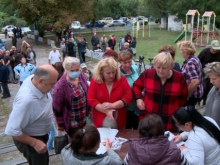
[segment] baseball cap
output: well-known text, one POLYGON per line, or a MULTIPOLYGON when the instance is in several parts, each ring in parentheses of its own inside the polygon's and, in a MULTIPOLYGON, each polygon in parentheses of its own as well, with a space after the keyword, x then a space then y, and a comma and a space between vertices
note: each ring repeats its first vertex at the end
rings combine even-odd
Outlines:
POLYGON ((211 43, 211 47, 215 50, 220 50, 220 42, 217 40, 213 40, 211 43))
POLYGON ((83 63, 79 66, 82 68, 86 68, 88 66, 84 63, 83 63))

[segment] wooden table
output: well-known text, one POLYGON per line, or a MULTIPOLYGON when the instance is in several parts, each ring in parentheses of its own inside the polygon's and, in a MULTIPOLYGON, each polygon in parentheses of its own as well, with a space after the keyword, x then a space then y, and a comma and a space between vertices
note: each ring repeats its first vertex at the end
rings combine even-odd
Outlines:
MULTIPOLYGON (((119 130, 118 135, 117 133, 116 137, 120 137, 128 139, 134 138, 138 138, 139 136, 138 130, 133 130, 126 129, 122 130, 119 130)), ((115 151, 120 157, 123 161, 127 153, 129 148, 129 144, 127 142, 123 144, 121 149, 119 151, 115 151)))

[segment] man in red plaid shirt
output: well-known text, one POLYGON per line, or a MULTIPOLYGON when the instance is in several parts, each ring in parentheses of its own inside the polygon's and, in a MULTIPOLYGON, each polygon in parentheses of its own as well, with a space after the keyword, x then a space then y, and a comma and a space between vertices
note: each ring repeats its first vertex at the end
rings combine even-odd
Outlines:
POLYGON ((137 101, 137 105, 141 112, 144 112, 144 116, 153 113, 157 114, 162 117, 163 122, 165 127, 165 129, 173 131, 173 127, 171 117, 176 110, 180 107, 185 105, 187 100, 188 92, 186 81, 181 73, 172 69, 174 64, 172 57, 169 52, 163 52, 156 55, 153 62, 154 68, 150 69, 144 71, 134 84, 133 88, 137 101), (142 91, 145 90, 143 98, 142 91))

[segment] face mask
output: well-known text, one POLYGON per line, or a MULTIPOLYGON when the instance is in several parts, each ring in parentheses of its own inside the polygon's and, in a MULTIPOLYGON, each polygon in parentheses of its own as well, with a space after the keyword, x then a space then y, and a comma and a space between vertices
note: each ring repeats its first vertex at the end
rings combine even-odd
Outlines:
POLYGON ((78 78, 80 74, 80 71, 76 71, 78 72, 69 72, 69 77, 75 79, 73 78, 78 78))

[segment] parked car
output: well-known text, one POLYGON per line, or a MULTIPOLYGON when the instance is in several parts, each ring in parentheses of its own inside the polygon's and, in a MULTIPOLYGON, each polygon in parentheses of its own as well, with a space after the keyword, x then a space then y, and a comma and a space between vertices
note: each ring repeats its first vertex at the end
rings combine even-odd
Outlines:
POLYGON ((28 27, 21 27, 21 28, 25 35, 26 34, 28 33, 31 32, 31 29, 28 27))
POLYGON ((13 31, 11 30, 17 27, 13 25, 8 25, 2 28, 2 33, 6 32, 5 31, 6 28, 8 31, 13 31))
POLYGON ((118 21, 126 23, 128 19, 127 17, 120 17, 118 20, 118 21))
POLYGON ((109 22, 113 21, 113 18, 111 17, 105 17, 100 20, 98 21, 105 24, 111 23, 109 22))
POLYGON ((5 42, 0 39, 0 48, 1 50, 5 49, 5 42))
MULTIPOLYGON (((9 39, 11 36, 12 38, 14 34, 12 30, 10 31, 8 31, 8 35, 9 39)), ((24 31, 22 29, 22 34, 24 37, 24 31)))
POLYGON ((124 22, 122 22, 118 20, 114 20, 107 24, 108 27, 117 26, 125 26, 127 24, 124 22))
POLYGON ((81 25, 79 21, 73 21, 70 26, 70 29, 80 29, 81 27, 81 25))
POLYGON ((95 27, 92 22, 90 23, 86 23, 85 26, 86 28, 97 27, 101 28, 104 27, 104 23, 99 22, 95 22, 95 27))

